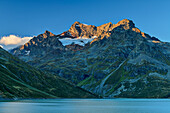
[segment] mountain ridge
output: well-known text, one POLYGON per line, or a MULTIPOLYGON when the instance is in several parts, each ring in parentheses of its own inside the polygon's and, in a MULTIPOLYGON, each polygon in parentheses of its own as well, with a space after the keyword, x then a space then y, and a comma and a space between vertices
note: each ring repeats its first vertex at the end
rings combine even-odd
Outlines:
POLYGON ((116 24, 108 23, 97 27, 93 25, 86 25, 79 22, 75 22, 70 28, 69 30, 62 33, 58 35, 46 37, 39 45, 45 44, 45 47, 39 46, 34 46, 30 47, 31 50, 29 56, 24 53, 25 50, 16 49, 16 52, 11 53, 37 68, 56 74, 69 80, 81 87, 100 96, 112 98, 116 97, 141 98, 161 98, 170 96, 170 55, 170 43, 164 42, 141 31, 135 25, 132 20, 124 19, 116 24), (83 43, 85 44, 80 47, 76 47, 76 44, 80 45, 83 43), (63 43, 67 43, 69 45, 63 45, 63 43), (69 42, 75 42, 73 43, 68 43, 69 42))
MULTIPOLYGON (((57 43, 59 43, 61 42, 57 39, 69 38, 73 39, 81 37, 84 38, 91 38, 95 39, 91 41, 90 44, 91 44, 96 41, 101 39, 110 37, 111 35, 111 31, 114 29, 120 30, 118 29, 130 30, 130 29, 135 32, 140 34, 145 38, 152 41, 154 43, 160 43, 160 40, 154 37, 152 37, 145 33, 140 31, 139 29, 135 27, 135 25, 132 20, 124 19, 115 24, 112 24, 111 22, 101 25, 97 27, 93 25, 89 25, 83 24, 77 21, 74 23, 72 25, 69 30, 57 35, 54 34, 47 30, 42 34, 38 35, 37 37, 33 37, 33 39, 32 39, 25 44, 20 47, 20 50, 24 50, 25 47, 26 53, 29 48, 28 46, 33 45, 37 46, 40 43, 48 37, 52 37, 54 38, 53 41, 57 41, 57 43), (77 30, 77 24, 79 28, 77 30), (82 31, 79 31, 80 30, 82 31), (79 33, 80 32, 82 33, 79 33)), ((14 54, 17 54, 15 50, 15 49, 9 51, 14 54)), ((63 47, 59 48, 61 49, 62 48, 63 50, 63 47)), ((48 46, 50 45, 46 45, 44 46, 48 46)), ((60 44, 61 46, 63 45, 61 44, 60 44)), ((52 47, 55 48, 55 47, 56 46, 52 47)), ((20 53, 21 52, 17 53, 20 54, 20 53)))

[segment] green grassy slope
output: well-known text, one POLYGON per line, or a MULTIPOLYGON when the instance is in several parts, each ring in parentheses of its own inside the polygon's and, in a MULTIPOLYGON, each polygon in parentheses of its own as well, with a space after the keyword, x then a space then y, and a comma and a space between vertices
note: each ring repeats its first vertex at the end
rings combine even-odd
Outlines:
POLYGON ((48 74, 50 73, 43 72, 37 69, 32 67, 24 62, 16 58, 4 50, 0 48, 0 97, 7 98, 61 98, 59 97, 66 98, 95 98, 96 96, 72 84, 64 79, 54 75, 48 74))

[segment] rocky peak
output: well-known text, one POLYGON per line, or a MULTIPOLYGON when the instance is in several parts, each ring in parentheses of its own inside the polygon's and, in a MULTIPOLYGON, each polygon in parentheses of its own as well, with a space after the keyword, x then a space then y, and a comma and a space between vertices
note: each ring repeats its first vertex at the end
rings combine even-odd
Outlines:
POLYGON ((25 51, 32 50, 30 49, 34 48, 34 46, 41 48, 42 47, 51 47, 53 45, 62 45, 61 42, 59 42, 58 38, 57 40, 57 35, 54 34, 47 30, 44 32, 44 33, 34 37, 26 43, 19 48, 19 50, 25 51))
POLYGON ((115 25, 115 27, 122 26, 125 30, 133 28, 135 28, 135 25, 132 20, 126 19, 124 19, 120 21, 115 25))
POLYGON ((126 30, 131 29, 136 30, 138 29, 132 29, 135 28, 135 25, 132 20, 124 19, 120 21, 116 24, 112 24, 111 22, 101 25, 97 27, 93 25, 89 25, 83 24, 77 21, 74 23, 68 31, 70 33, 71 33, 72 36, 77 37, 85 37, 90 38, 94 36, 97 36, 98 37, 102 35, 102 37, 106 37, 104 36, 108 37, 111 35, 107 33, 110 31, 111 31, 116 28, 122 28, 126 30))
POLYGON ((47 30, 42 34, 44 38, 47 38, 49 36, 56 36, 54 34, 47 30))
POLYGON ((135 27, 135 25, 132 20, 126 19, 124 19, 120 21, 116 24, 121 25, 128 25, 132 27, 135 27))
POLYGON ((100 26, 109 26, 113 25, 112 22, 107 23, 100 26))
POLYGON ((76 23, 75 21, 73 25, 78 24, 80 24, 80 22, 76 21, 76 23))
MULTIPOLYGON (((136 33, 139 34, 146 39, 151 42, 152 41, 154 41, 154 43, 158 43, 159 41, 157 38, 149 36, 149 35, 145 33, 140 31, 140 29, 136 28, 135 25, 132 20, 127 19, 123 19, 116 24, 112 24, 111 22, 101 25, 97 27, 93 25, 89 25, 78 22, 79 21, 74 22, 68 31, 66 31, 58 35, 54 35, 54 34, 47 30, 44 33, 37 36, 32 39, 20 48, 20 50, 27 49, 29 50, 32 46, 33 44, 34 46, 51 47, 52 45, 56 46, 54 47, 55 49, 57 44, 60 47, 62 45, 58 39, 67 38, 73 38, 71 39, 78 38, 92 38, 92 40, 90 43, 91 44, 100 40, 107 39, 112 36, 115 35, 116 35, 120 32, 129 32, 130 30, 130 33, 136 35, 136 33), (93 37, 94 38, 96 39, 93 40, 93 37), (116 32, 113 31, 115 30, 116 32), (115 33, 117 34, 114 34, 115 33)), ((74 46, 69 46, 72 47, 74 46)))
POLYGON ((48 34, 52 34, 50 31, 46 30, 45 33, 48 34))
POLYGON ((88 37, 89 38, 95 34, 97 30, 97 27, 93 25, 88 25, 81 23, 77 21, 70 27, 71 28, 67 31, 70 32, 72 36, 77 37, 88 37))
POLYGON ((105 32, 110 31, 113 29, 114 23, 113 25, 110 21, 109 23, 104 24, 97 27, 98 32, 103 31, 107 31, 105 32))

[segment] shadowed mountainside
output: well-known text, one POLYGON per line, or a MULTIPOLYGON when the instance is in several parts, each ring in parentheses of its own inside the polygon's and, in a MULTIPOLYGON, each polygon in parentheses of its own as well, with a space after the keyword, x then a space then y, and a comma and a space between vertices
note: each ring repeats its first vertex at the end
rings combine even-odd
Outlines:
POLYGON ((1 48, 0 49, 0 78, 1 76, 0 83, 0 97, 3 98, 96 98, 96 96, 74 85, 68 81, 60 77, 48 73, 35 68, 16 58, 1 48))

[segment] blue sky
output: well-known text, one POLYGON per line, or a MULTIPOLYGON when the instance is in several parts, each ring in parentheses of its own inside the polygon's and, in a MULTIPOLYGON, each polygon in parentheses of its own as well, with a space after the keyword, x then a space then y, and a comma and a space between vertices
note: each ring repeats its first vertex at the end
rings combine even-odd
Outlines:
POLYGON ((57 34, 62 32, 68 30, 71 25, 76 21, 81 21, 79 22, 95 25, 97 26, 109 22, 116 23, 121 20, 126 18, 133 20, 137 27, 142 31, 151 35, 151 36, 155 36, 161 40, 164 41, 170 42, 170 0, 112 0, 0 0, 0 37, 7 36, 12 35, 10 34, 16 35, 20 37, 30 36, 34 36, 44 32, 45 30, 49 30, 53 33, 57 34))

